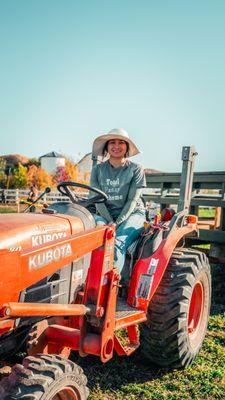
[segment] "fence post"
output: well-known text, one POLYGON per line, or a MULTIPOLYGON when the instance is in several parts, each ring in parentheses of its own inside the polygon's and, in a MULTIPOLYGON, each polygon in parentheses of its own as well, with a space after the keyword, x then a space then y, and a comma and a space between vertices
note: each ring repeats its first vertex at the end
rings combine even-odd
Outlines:
POLYGON ((15 194, 15 202, 17 205, 17 213, 21 212, 20 211, 20 202, 19 193, 19 189, 16 189, 15 194))

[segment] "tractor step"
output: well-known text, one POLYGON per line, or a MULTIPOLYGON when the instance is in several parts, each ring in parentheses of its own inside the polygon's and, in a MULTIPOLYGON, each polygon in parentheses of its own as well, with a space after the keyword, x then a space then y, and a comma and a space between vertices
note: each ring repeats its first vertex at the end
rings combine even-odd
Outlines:
POLYGON ((125 328, 132 325, 141 323, 142 322, 146 321, 146 313, 132 307, 127 304, 126 300, 122 299, 118 299, 117 304, 115 317, 116 323, 115 329, 117 330, 125 328))

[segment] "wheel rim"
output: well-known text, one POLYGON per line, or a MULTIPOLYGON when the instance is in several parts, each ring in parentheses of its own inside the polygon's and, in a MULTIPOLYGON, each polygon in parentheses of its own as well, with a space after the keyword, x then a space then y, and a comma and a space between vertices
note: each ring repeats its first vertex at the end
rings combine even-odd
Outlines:
POLYGON ((78 395, 76 391, 71 387, 65 387, 57 393, 56 393, 52 399, 53 400, 80 400, 80 395, 78 398, 78 395))
POLYGON ((191 298, 189 310, 188 321, 188 332, 190 336, 196 333, 200 325, 201 318, 203 306, 203 287, 201 283, 197 282, 194 287, 191 298))

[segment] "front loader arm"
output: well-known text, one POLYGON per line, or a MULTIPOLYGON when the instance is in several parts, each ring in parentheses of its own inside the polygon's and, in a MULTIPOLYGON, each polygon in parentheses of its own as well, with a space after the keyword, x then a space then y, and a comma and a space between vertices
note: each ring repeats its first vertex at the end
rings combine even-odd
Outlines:
POLYGON ((113 356, 116 301, 119 275, 117 270, 113 268, 114 231, 112 227, 105 226, 90 230, 78 235, 74 235, 64 240, 58 240, 46 246, 39 246, 36 250, 12 253, 6 250, 2 254, 14 269, 10 273, 8 278, 6 272, 3 277, 4 281, 0 312, 1 317, 0 326, 1 333, 13 326, 13 321, 19 317, 43 317, 34 327, 35 331, 35 347, 32 340, 28 342, 32 344, 29 354, 35 354, 39 352, 61 354, 68 357, 69 349, 79 350, 81 355, 94 354, 101 357, 102 362, 108 361, 113 356), (18 302, 20 291, 42 279, 67 264, 81 257, 92 250, 92 255, 81 304, 55 304, 33 303, 22 303, 18 302), (74 316, 79 316, 79 324, 75 323, 74 316), (96 322, 99 327, 96 332, 96 322), (62 321, 61 317, 68 317, 62 321))
POLYGON ((0 275, 1 277, 0 286, 1 291, 0 304, 1 309, 5 303, 18 301, 20 292, 61 268, 65 265, 80 258, 89 252, 102 246, 105 241, 105 233, 109 228, 106 226, 88 230, 83 233, 75 234, 63 240, 59 239, 46 245, 41 245, 33 249, 22 251, 18 251, 12 252, 8 250, 0 250, 0 275))

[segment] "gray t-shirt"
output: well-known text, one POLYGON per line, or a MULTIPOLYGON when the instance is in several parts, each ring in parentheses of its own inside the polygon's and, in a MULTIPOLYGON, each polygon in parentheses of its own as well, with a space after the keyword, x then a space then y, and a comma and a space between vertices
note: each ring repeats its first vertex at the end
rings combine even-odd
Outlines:
MULTIPOLYGON (((118 167, 113 167, 109 161, 96 165, 92 170, 90 184, 106 193, 108 197, 106 204, 107 208, 114 219, 117 218, 124 206, 127 200, 128 193, 131 186, 135 186, 137 189, 141 188, 146 187, 146 183, 145 176, 143 168, 139 165, 128 160, 127 160, 124 166, 118 167)), ((139 198, 136 205, 135 210, 140 209, 144 209, 143 201, 139 198)))

